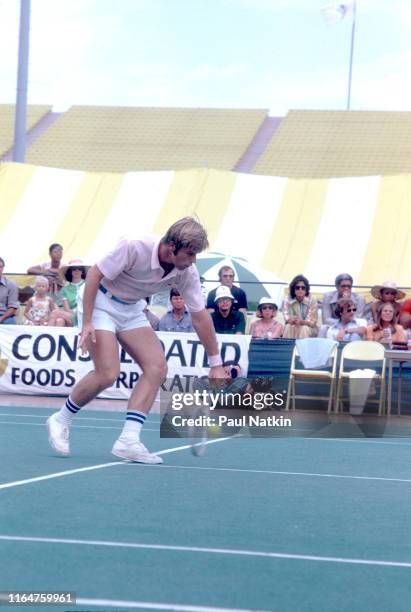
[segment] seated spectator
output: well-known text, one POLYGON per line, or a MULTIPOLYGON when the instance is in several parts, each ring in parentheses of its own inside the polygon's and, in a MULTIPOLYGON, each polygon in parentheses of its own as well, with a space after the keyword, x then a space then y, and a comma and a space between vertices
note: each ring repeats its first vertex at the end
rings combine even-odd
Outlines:
POLYGON ((310 285, 308 279, 302 275, 297 275, 292 280, 289 287, 289 295, 285 300, 282 308, 286 324, 283 335, 284 338, 299 339, 317 336, 318 332, 317 323, 317 302, 310 294, 310 285))
POLYGON ((403 343, 407 341, 407 337, 406 333, 401 325, 397 324, 398 316, 395 308, 395 304, 390 302, 381 302, 378 308, 376 318, 376 322, 367 327, 367 340, 377 341, 390 346, 394 343, 399 342, 403 343))
MULTIPOLYGON (((235 272, 230 266, 225 265, 220 268, 218 274, 221 285, 229 288, 232 296, 233 301, 232 310, 242 312, 246 318, 248 307, 246 293, 240 288, 234 285, 235 272)), ((216 300, 215 300, 217 288, 209 292, 206 306, 210 313, 216 312, 216 300)))
POLYGON ((327 292, 323 297, 322 306, 322 326, 319 335, 321 337, 326 337, 328 326, 332 326, 340 321, 336 314, 337 304, 338 300, 342 298, 349 298, 354 301, 357 311, 357 316, 361 318, 364 316, 365 306, 365 301, 363 297, 353 292, 352 293, 353 278, 348 273, 343 273, 336 276, 335 283, 336 291, 327 292))
POLYGON ((411 330, 411 299, 406 299, 402 305, 400 312, 400 316, 399 321, 403 328, 407 330, 411 330))
POLYGON ((159 325, 159 331, 180 332, 194 332, 190 314, 186 308, 185 303, 178 289, 172 288, 170 291, 170 299, 171 307, 167 313, 160 318, 159 325))
POLYGON ((275 319, 278 309, 277 305, 270 298, 264 297, 260 299, 256 314, 258 319, 251 324, 250 333, 254 339, 275 339, 281 337, 283 330, 283 325, 275 319))
POLYGON ((211 315, 216 333, 227 334, 245 334, 245 318, 242 312, 233 310, 233 306, 234 298, 229 288, 225 286, 221 286, 216 289, 215 299, 216 309, 211 315))
POLYGON ((370 322, 377 323, 377 317, 380 305, 384 303, 389 303, 393 304, 397 317, 399 314, 401 309, 401 305, 397 300, 402 300, 405 296, 404 292, 398 289, 395 283, 390 281, 386 281, 381 285, 376 285, 371 288, 371 293, 375 300, 371 305, 371 317, 370 322))
POLYGON ((49 288, 49 284, 47 278, 42 276, 37 276, 35 283, 35 289, 34 294, 27 302, 25 307, 24 314, 27 320, 27 324, 32 325, 48 325, 49 323, 51 312, 56 308, 54 300, 49 296, 47 295, 49 288))
POLYGON ((77 296, 80 289, 84 284, 86 275, 90 266, 85 266, 81 259, 70 260, 68 265, 62 267, 61 272, 68 283, 60 291, 57 297, 57 306, 63 306, 55 309, 50 316, 49 325, 66 326, 77 326, 77 296))
POLYGON ((0 259, 0 324, 16 324, 15 314, 19 305, 18 298, 18 285, 13 281, 8 279, 3 273, 5 262, 1 257, 0 259))
POLYGON ((50 262, 46 262, 42 264, 36 265, 28 268, 27 273, 29 274, 40 275, 47 278, 50 287, 49 291, 52 296, 56 296, 65 283, 61 271, 61 263, 63 252, 63 247, 57 243, 52 243, 49 248, 50 262))
POLYGON ((158 331, 159 329, 159 321, 160 321, 159 317, 152 312, 149 308, 150 297, 146 297, 145 299, 146 305, 144 309, 144 312, 151 326, 154 331, 158 331))
POLYGON ((327 332, 327 337, 340 342, 345 341, 363 340, 367 332, 367 325, 365 320, 356 316, 357 308, 356 302, 351 298, 340 298, 337 302, 335 310, 335 313, 338 318, 335 324, 330 327, 327 332))

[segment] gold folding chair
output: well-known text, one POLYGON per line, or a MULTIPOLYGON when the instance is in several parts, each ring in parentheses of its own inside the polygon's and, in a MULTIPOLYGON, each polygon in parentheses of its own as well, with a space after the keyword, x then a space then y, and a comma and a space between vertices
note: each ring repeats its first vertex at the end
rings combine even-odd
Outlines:
MULTIPOLYGON (((329 358, 331 362, 330 369, 306 369, 301 367, 297 367, 297 363, 300 356, 297 345, 295 345, 292 356, 286 405, 286 410, 289 410, 290 402, 292 406, 292 410, 295 410, 295 399, 305 399, 313 401, 322 400, 328 400, 328 406, 327 410, 329 414, 332 410, 336 378, 337 356, 337 344, 333 347, 330 353, 329 358), (329 383, 329 394, 326 396, 310 394, 310 395, 296 394, 296 385, 297 381, 316 384, 321 383, 329 383)), ((300 341, 305 343, 316 342, 318 346, 320 342, 328 343, 328 339, 308 338, 300 341)))
POLYGON ((369 364, 375 366, 379 361, 381 364, 381 373, 375 375, 373 380, 379 383, 380 391, 378 400, 367 400, 378 404, 378 415, 384 414, 385 389, 386 369, 385 349, 383 345, 374 341, 352 341, 343 348, 341 355, 335 405, 335 412, 338 412, 345 398, 347 401, 349 397, 343 397, 344 386, 344 382, 349 380, 349 375, 353 368, 346 370, 346 360, 351 362, 356 361, 369 364))

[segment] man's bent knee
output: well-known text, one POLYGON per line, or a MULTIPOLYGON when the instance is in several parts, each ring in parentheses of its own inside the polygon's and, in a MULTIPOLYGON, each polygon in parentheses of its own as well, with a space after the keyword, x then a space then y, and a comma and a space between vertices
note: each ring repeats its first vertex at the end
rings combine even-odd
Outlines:
POLYGON ((159 384, 165 380, 167 376, 168 367, 166 360, 154 363, 145 366, 143 370, 143 374, 159 382, 159 384))
POLYGON ((98 376, 99 386, 103 389, 104 389, 113 385, 119 376, 120 371, 119 369, 117 370, 113 370, 100 372, 96 372, 97 378, 98 376))

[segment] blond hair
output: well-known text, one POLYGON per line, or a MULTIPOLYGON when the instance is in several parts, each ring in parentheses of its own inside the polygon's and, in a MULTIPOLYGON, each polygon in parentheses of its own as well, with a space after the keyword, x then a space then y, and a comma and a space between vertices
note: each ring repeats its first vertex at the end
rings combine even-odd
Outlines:
POLYGON ((176 253, 183 248, 191 248, 195 253, 199 253, 207 249, 209 245, 206 231, 199 221, 193 217, 185 217, 175 222, 167 231, 161 240, 161 242, 165 244, 174 243, 176 253))
POLYGON ((39 282, 44 282, 47 284, 47 288, 49 288, 49 279, 44 276, 39 275, 39 276, 36 277, 34 285, 35 287, 37 286, 39 282))

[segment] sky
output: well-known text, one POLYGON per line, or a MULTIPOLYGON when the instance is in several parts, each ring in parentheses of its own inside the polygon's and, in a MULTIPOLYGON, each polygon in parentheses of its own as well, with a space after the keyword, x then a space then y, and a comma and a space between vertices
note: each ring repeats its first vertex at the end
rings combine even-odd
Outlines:
MULTIPOLYGON (((74 105, 153 106, 234 108, 266 108, 272 116, 283 116, 291 109, 346 109, 352 18, 350 14, 334 25, 327 25, 320 8, 333 3, 328 0, 31 0, 30 62, 28 100, 32 104, 49 104, 58 112, 74 105)), ((357 8, 351 103, 352 110, 411 110, 411 0, 357 0, 357 8)), ((0 0, 0 105, 15 102, 18 46, 19 0, 0 0)))

